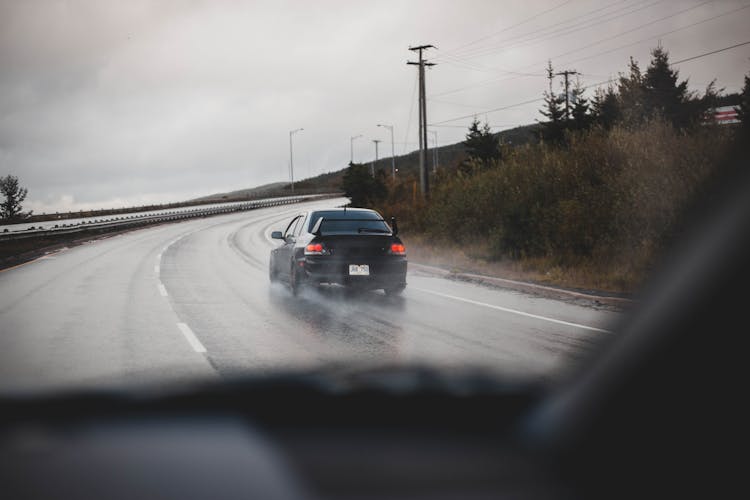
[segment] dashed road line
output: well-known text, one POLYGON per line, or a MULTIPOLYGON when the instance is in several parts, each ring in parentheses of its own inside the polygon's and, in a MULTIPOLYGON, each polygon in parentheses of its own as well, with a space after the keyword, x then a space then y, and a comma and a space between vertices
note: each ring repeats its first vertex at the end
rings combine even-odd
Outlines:
POLYGON ((198 339, 187 324, 178 321, 177 326, 184 336, 195 352, 202 353, 207 353, 206 349, 203 345, 198 339))
POLYGON ((159 291, 160 295, 164 297, 168 296, 167 290, 161 282, 159 282, 157 286, 159 291))

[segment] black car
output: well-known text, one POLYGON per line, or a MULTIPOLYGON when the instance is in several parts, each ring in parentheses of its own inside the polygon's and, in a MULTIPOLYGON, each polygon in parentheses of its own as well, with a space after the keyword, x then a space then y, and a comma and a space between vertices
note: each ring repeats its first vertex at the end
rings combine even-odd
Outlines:
POLYGON ((283 244, 271 252, 269 267, 270 280, 274 282, 280 280, 288 282, 295 295, 303 284, 339 284, 367 290, 382 289, 389 295, 402 293, 406 285, 407 260, 405 246, 399 237, 396 222, 392 218, 392 227, 375 210, 363 209, 340 208, 304 212, 294 217, 283 232, 274 230, 271 238, 283 240, 283 244))

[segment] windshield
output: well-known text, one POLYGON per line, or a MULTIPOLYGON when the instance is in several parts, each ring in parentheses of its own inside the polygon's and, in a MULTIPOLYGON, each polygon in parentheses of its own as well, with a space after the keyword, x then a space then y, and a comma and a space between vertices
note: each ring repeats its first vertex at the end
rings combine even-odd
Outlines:
POLYGON ((692 225, 688 215, 739 145, 747 144, 750 86, 750 6, 737 2, 494 2, 162 2, 0 2, 0 312, 0 393, 187 386, 282 373, 322 374, 344 366, 356 370, 423 367, 447 376, 458 371, 489 373, 496 381, 555 383, 613 337, 672 248, 692 225), (310 234, 320 220, 320 235, 310 234))

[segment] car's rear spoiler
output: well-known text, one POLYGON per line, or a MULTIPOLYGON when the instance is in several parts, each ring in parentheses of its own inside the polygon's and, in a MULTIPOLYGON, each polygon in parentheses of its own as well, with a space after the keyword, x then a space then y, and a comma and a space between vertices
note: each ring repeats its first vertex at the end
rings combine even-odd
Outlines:
MULTIPOLYGON (((347 218, 343 219, 339 218, 330 218, 320 217, 315 224, 312 229, 311 233, 316 236, 322 236, 321 228, 323 221, 365 221, 369 222, 374 221, 381 221, 385 223, 385 219, 374 219, 370 218, 366 219, 359 219, 347 218)), ((390 228, 394 236, 396 233, 393 228, 390 228)))

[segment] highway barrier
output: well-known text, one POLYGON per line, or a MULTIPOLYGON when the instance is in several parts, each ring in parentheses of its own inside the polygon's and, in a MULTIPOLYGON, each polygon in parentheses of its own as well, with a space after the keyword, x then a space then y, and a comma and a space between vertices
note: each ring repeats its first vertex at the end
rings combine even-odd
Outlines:
POLYGON ((66 224, 62 221, 54 221, 40 222, 40 226, 54 224, 54 226, 38 228, 33 226, 23 230, 6 230, 0 233, 0 243, 37 239, 44 240, 57 238, 64 235, 73 236, 77 234, 101 233, 157 224, 245 211, 263 208, 331 198, 344 196, 340 193, 328 193, 323 194, 292 196, 249 201, 217 206, 213 205, 207 208, 193 207, 183 210, 168 211, 155 214, 116 216, 83 221, 73 224, 66 224))

